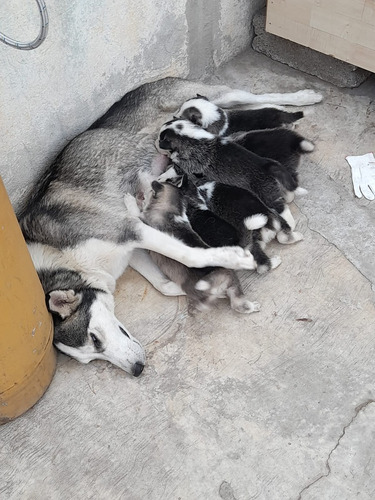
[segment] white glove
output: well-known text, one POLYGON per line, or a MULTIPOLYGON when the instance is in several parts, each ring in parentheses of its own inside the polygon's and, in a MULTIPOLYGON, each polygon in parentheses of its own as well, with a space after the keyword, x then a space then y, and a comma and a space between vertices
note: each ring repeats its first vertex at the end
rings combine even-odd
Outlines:
POLYGON ((346 159, 351 168, 352 178, 354 188, 355 196, 362 199, 362 195, 369 200, 375 200, 375 158, 372 152, 367 154, 360 156, 347 156, 346 159))

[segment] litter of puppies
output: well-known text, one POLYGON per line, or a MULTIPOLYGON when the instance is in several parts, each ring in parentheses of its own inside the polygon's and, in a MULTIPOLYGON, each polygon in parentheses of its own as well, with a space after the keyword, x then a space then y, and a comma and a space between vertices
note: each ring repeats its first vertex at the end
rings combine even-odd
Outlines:
MULTIPOLYGON (((156 144, 158 151, 170 159, 165 170, 152 185, 139 215, 144 222, 183 241, 188 246, 201 248, 239 245, 253 254, 256 269, 259 275, 280 266, 281 260, 279 256, 269 257, 265 251, 268 242, 276 238, 280 244, 292 244, 302 240, 304 236, 295 230, 295 222, 288 206, 296 194, 304 194, 308 191, 299 186, 298 169, 302 156, 313 151, 315 146, 312 142, 293 130, 295 121, 303 119, 303 111, 290 113, 278 107, 268 107, 252 110, 226 111, 202 96, 198 95, 183 104, 174 117, 161 127, 156 144)), ((188 300, 188 309, 191 314, 206 309, 220 298, 229 298, 231 308, 240 313, 249 313, 259 311, 260 305, 245 298, 235 271, 221 268, 190 268, 167 257, 151 252, 153 260, 170 280, 180 285, 188 300)))

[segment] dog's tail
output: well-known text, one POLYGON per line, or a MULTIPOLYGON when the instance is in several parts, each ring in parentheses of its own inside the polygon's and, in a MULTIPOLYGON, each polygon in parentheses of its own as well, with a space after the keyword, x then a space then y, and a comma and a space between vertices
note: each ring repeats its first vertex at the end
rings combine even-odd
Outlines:
POLYGON ((280 118, 283 124, 285 125, 293 123, 299 120, 304 117, 304 112, 302 111, 292 112, 280 111, 280 118))
POLYGON ((248 217, 244 220, 244 224, 247 229, 250 230, 255 230, 259 229, 263 227, 267 224, 268 220, 268 217, 264 214, 260 214, 260 213, 248 217))
POLYGON ((308 153, 312 152, 315 148, 315 145, 310 141, 304 138, 300 138, 300 139, 298 143, 297 150, 302 154, 308 153))
POLYGON ((268 170, 269 174, 276 178, 279 183, 283 186, 289 191, 294 191, 298 185, 298 183, 296 180, 296 173, 289 169, 284 168, 282 164, 274 160, 270 159, 267 165, 268 170))

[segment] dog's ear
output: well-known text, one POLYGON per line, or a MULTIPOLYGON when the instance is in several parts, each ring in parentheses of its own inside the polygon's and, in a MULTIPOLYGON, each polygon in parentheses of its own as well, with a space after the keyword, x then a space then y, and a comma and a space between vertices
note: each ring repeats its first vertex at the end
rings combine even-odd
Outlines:
POLYGON ((152 182, 151 185, 155 195, 156 195, 161 191, 164 189, 164 185, 159 182, 155 180, 155 181, 152 182))
POLYGON ((201 95, 197 93, 196 95, 198 99, 199 98, 203 99, 207 101, 210 100, 205 96, 201 95))
POLYGON ((62 320, 63 320, 70 316, 75 312, 82 301, 82 293, 77 293, 73 290, 55 290, 48 293, 47 296, 47 305, 48 309, 51 313, 59 315, 62 320))
POLYGON ((183 117, 191 122, 196 125, 201 126, 202 126, 202 116, 201 112, 195 107, 194 106, 187 108, 183 113, 183 117))
POLYGON ((175 136, 175 134, 170 130, 166 129, 161 132, 159 136, 159 147, 164 150, 168 151, 173 149, 172 146, 172 141, 175 136))

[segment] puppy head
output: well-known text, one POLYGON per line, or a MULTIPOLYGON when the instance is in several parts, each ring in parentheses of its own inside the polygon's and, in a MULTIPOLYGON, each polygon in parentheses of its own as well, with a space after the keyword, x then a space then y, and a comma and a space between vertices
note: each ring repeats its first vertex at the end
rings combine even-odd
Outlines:
POLYGON ((197 140, 195 141, 206 140, 211 140, 215 138, 214 135, 189 121, 182 119, 175 119, 164 124, 160 129, 159 136, 156 142, 156 146, 159 152, 163 154, 167 154, 169 156, 174 152, 179 152, 183 143, 184 139, 197 140))
POLYGON ((163 221, 165 216, 173 214, 177 215, 181 215, 184 211, 183 194, 177 185, 173 183, 160 182, 156 180, 151 183, 151 189, 146 198, 145 207, 143 212, 148 222, 157 222, 159 223, 163 221))
POLYGON ((190 99, 183 104, 176 114, 176 117, 188 120, 194 124, 197 125, 215 135, 221 136, 225 133, 228 127, 228 118, 226 112, 215 104, 211 102, 205 97, 198 95, 196 96, 198 97, 190 99))

